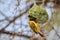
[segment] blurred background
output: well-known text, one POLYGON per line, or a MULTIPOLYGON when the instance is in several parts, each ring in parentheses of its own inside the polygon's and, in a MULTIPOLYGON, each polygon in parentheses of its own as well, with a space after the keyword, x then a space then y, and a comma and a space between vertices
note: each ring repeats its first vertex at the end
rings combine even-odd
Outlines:
POLYGON ((46 35, 46 38, 47 40, 60 40, 60 0, 0 0, 0 40, 41 40, 40 35, 39 34, 36 34, 31 29, 28 23, 28 17, 27 17, 28 15, 27 15, 27 11, 31 8, 31 6, 34 3, 34 1, 37 1, 38 4, 41 4, 42 6, 44 6, 50 18, 54 19, 48 23, 53 22, 53 24, 51 23, 53 25, 48 25, 48 26, 44 27, 42 29, 45 32, 44 35, 46 35), (45 31, 46 29, 48 32, 45 31), (51 28, 51 27, 54 27, 54 28, 51 28), (39 1, 41 1, 39 2, 39 1), (53 16, 51 17, 51 16, 53 16), (53 17, 53 18, 52 17, 53 17), (48 31, 49 30, 49 31, 48 31))

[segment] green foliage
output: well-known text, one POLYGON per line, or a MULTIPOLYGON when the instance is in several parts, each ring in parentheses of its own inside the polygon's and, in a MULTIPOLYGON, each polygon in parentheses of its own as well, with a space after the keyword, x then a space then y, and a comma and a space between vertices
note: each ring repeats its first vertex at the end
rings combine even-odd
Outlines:
POLYGON ((39 6, 35 3, 31 9, 29 9, 28 14, 29 15, 34 17, 37 18, 39 23, 41 24, 45 23, 48 19, 48 15, 45 9, 41 6, 39 6))

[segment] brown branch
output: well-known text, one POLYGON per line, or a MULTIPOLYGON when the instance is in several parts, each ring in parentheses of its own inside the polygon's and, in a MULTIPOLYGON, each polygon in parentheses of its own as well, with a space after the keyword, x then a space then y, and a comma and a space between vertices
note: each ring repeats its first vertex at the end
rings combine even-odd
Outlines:
MULTIPOLYGON (((27 38, 31 40, 38 40, 38 38, 34 37, 34 34, 32 38, 32 36, 29 36, 24 34, 13 32, 2 30, 0 30, 0 34, 6 34, 12 36, 16 36, 23 37, 27 38)), ((40 38, 40 40, 41 40, 41 39, 40 38)))
POLYGON ((0 34, 7 34, 12 36, 13 35, 23 37, 30 38, 32 36, 28 36, 20 33, 11 32, 3 30, 0 30, 0 34))

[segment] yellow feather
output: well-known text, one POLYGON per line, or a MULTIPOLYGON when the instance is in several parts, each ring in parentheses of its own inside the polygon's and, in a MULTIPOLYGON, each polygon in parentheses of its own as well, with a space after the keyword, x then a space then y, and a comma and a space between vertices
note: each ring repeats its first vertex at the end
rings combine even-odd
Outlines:
POLYGON ((33 21, 28 20, 28 22, 30 26, 30 27, 35 33, 39 33, 38 25, 39 24, 33 21))
POLYGON ((28 22, 30 26, 30 27, 35 33, 41 35, 39 36, 44 37, 44 34, 43 36, 42 31, 41 33, 38 27, 38 21, 37 23, 33 21, 28 20, 28 22))

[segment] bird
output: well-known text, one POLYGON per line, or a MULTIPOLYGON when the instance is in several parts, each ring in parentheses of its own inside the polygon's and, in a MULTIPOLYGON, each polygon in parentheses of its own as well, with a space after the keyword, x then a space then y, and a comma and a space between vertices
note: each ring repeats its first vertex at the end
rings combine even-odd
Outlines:
POLYGON ((34 32, 37 34, 38 34, 42 37, 44 37, 44 34, 43 36, 42 31, 41 33, 38 26, 38 22, 37 18, 36 18, 32 16, 28 15, 28 22, 30 26, 30 27, 33 31, 34 32))

